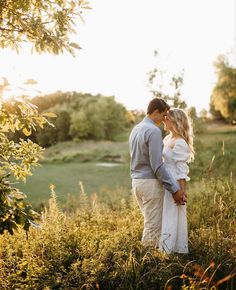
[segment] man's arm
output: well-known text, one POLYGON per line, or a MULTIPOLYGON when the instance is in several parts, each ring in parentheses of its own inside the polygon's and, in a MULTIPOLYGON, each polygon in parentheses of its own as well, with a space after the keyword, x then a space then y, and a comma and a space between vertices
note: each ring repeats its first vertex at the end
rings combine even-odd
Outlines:
POLYGON ((184 192, 181 187, 179 183, 175 180, 166 168, 164 163, 162 163, 162 164, 158 169, 155 175, 157 176, 157 178, 161 180, 167 190, 171 193, 174 200, 177 205, 180 204, 184 204, 186 201, 186 196, 184 196, 184 192))
POLYGON ((165 188, 172 194, 174 199, 176 203, 181 203, 182 201, 183 193, 178 183, 167 170, 164 163, 163 164, 162 153, 162 147, 163 145, 162 140, 162 136, 161 132, 158 128, 150 134, 149 139, 149 156, 151 168, 158 179, 161 180, 165 188))

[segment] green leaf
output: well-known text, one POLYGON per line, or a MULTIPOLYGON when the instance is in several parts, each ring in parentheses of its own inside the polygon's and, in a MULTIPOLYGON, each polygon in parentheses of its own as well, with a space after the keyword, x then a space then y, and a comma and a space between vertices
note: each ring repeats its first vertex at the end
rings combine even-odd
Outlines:
POLYGON ((81 49, 81 47, 76 43, 73 42, 69 43, 69 46, 74 48, 77 49, 81 49))
POLYGON ((51 112, 47 112, 43 113, 43 116, 47 117, 56 118, 57 116, 55 113, 51 112))
POLYGON ((31 129, 29 129, 25 127, 23 130, 23 132, 26 136, 30 136, 32 132, 31 129))

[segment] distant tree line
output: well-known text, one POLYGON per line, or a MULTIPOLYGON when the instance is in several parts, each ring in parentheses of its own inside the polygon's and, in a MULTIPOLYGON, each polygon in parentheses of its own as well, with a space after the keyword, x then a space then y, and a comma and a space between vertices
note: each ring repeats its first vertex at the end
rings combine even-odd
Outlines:
MULTIPOLYGON (((114 140, 116 136, 138 122, 143 117, 143 113, 137 110, 129 111, 122 104, 117 102, 113 96, 92 95, 90 94, 74 92, 57 92, 49 95, 39 96, 32 99, 31 103, 35 105, 40 113, 50 112, 47 116, 50 120, 51 125, 47 124, 44 128, 39 128, 27 137, 44 147, 50 146, 58 142, 70 140, 83 140, 87 139, 98 140, 114 140)), ((17 132, 11 136, 13 139, 26 138, 19 132, 17 132)))

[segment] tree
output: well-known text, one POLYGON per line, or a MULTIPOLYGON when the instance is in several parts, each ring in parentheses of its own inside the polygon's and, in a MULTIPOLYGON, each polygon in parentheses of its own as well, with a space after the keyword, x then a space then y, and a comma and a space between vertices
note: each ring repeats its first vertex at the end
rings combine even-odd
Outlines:
MULTIPOLYGON (((55 127, 46 126, 43 130, 41 128, 37 134, 38 143, 42 146, 49 146, 59 141, 63 141, 73 139, 88 139, 99 140, 103 139, 110 140, 115 138, 117 134, 121 133, 128 125, 129 127, 131 121, 127 115, 127 111, 123 105, 115 101, 114 97, 108 96, 108 97, 100 95, 92 95, 88 93, 70 92, 62 93, 61 91, 53 94, 32 98, 32 103, 38 106, 39 112, 43 112, 46 110, 56 113, 57 117, 54 123, 55 127), (62 112, 68 112, 63 117, 62 121, 62 112), (68 131, 68 126, 70 127, 68 131)), ((134 118, 136 118, 135 122, 141 118, 141 112, 138 112, 134 118)))
POLYGON ((70 133, 73 138, 84 139, 99 139, 114 140, 115 136, 124 130, 126 122, 126 111, 125 107, 121 104, 117 103, 113 97, 106 97, 100 95, 96 96, 88 96, 78 103, 80 104, 76 111, 72 115, 70 133))
POLYGON ((49 125, 51 124, 46 124, 45 128, 40 128, 36 133, 36 140, 39 145, 45 147, 47 147, 57 143, 57 142, 66 141, 70 139, 69 133, 70 125, 70 116, 68 112, 68 111, 61 109, 57 109, 53 108, 49 110, 54 113, 55 113, 56 116, 55 121, 51 121, 54 126, 49 125))
MULTIPOLYGON (((26 195, 22 193, 10 182, 9 177, 24 181, 26 177, 32 174, 32 167, 37 166, 41 155, 43 151, 41 147, 29 139, 25 140, 21 139, 17 142, 8 139, 9 132, 20 132, 29 137, 33 131, 39 127, 43 128, 45 124, 51 124, 46 118, 56 116, 51 113, 39 113, 36 106, 29 102, 26 97, 16 98, 7 102, 0 96, 0 235, 6 231, 12 234, 19 227, 23 227, 26 231, 38 216, 24 200, 26 195)), ((85 0, 76 1, 72 0, 65 1, 61 0, 2 0, 0 3, 0 47, 5 48, 9 47, 19 51, 21 42, 27 42, 32 44, 32 48, 37 52, 48 52, 56 54, 68 51, 73 54, 75 48, 79 48, 78 44, 71 43, 69 39, 70 34, 74 32, 76 18, 81 17, 81 9, 89 9, 88 2, 85 0)), ((10 85, 5 78, 3 83, 0 87, 0 93, 10 85)))
POLYGON ((127 111, 125 116, 126 118, 126 127, 132 127, 136 124, 140 122, 145 116, 145 112, 143 110, 133 109, 135 110, 131 110, 127 111))
POLYGON ((219 119, 219 115, 224 119, 229 122, 233 122, 236 118, 236 68, 230 65, 226 57, 221 55, 215 63, 216 73, 218 78, 212 93, 211 98, 211 102, 210 106, 212 115, 219 119))
POLYGON ((166 71, 162 69, 160 64, 158 64, 158 51, 155 51, 153 56, 157 58, 157 64, 148 74, 149 78, 148 80, 148 84, 150 88, 150 90, 153 95, 153 97, 157 97, 162 98, 166 101, 169 101, 173 107, 185 109, 187 105, 185 101, 181 99, 181 87, 183 84, 183 72, 178 73, 171 76, 167 75, 166 71), (167 89, 173 92, 166 92, 167 89))
POLYGON ((126 120, 125 115, 126 115, 126 111, 125 107, 121 104, 116 102, 114 98, 115 97, 100 97, 97 105, 99 108, 100 113, 99 115, 101 119, 102 119, 104 123, 104 127, 105 139, 108 140, 114 140, 115 136, 124 130, 126 120))
POLYGON ((27 231, 29 227, 37 217, 37 215, 28 204, 24 202, 26 195, 21 192, 9 181, 9 177, 13 177, 17 180, 21 180, 25 181, 27 176, 32 175, 31 171, 32 167, 37 166, 43 151, 41 147, 30 140, 26 140, 20 139, 19 142, 10 141, 6 135, 10 132, 21 131, 24 135, 29 136, 34 129, 38 126, 42 127, 48 122, 45 116, 39 114, 35 106, 34 106, 25 98, 16 99, 7 102, 0 99, 0 109, 1 113, 0 118, 0 235, 6 230, 13 235, 13 230, 21 226, 27 231))
POLYGON ((78 44, 70 41, 70 35, 75 32, 75 24, 78 18, 82 19, 81 14, 83 9, 91 9, 89 6, 89 2, 85 0, 69 0, 65 1, 61 0, 39 0, 35 1, 31 0, 2 0, 0 6, 0 47, 5 48, 9 47, 18 51, 22 42, 32 43, 32 49, 38 52, 47 52, 57 54, 67 51, 74 55, 74 49, 80 48, 78 44))
POLYGON ((88 118, 87 117, 86 112, 81 110, 81 111, 73 113, 71 118, 70 135, 75 139, 85 139, 88 137, 90 129, 90 122, 88 118))
POLYGON ((199 114, 200 118, 204 121, 206 121, 208 117, 208 111, 207 110, 203 108, 200 112, 199 114))
POLYGON ((197 116, 196 108, 194 107, 189 107, 188 110, 188 114, 191 120, 193 126, 193 130, 194 134, 199 134, 204 132, 205 131, 205 127, 202 119, 197 116))

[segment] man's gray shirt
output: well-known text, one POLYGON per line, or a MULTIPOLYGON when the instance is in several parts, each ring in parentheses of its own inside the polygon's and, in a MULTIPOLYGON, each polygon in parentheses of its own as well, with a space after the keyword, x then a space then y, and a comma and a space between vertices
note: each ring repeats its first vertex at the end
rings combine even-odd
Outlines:
POLYGON ((130 135, 129 141, 129 145, 131 158, 131 179, 154 179, 156 178, 161 181, 167 190, 171 193, 175 193, 180 188, 177 182, 168 171, 166 168, 162 158, 163 143, 161 130, 159 128, 149 117, 145 117, 139 124, 134 127, 130 135))

